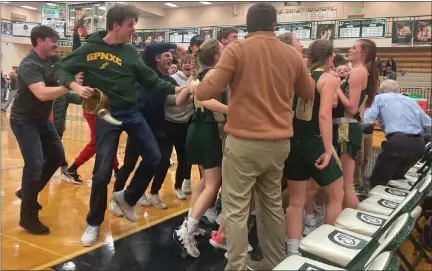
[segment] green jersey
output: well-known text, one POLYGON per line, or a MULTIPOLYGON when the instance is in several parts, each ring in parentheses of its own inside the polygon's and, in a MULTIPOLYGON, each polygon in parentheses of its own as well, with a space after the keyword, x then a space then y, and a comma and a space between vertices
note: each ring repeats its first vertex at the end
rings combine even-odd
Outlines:
MULTIPOLYGON (((338 102, 337 107, 333 109, 333 119, 337 118, 352 117, 352 116, 347 116, 345 113, 345 108, 339 98, 338 102)), ((340 87, 343 93, 348 97, 349 97, 349 88, 350 90, 349 81, 349 75, 347 78, 342 81, 340 87)), ((359 108, 361 107, 366 100, 367 96, 367 87, 361 91, 358 107, 359 108)), ((354 116, 359 122, 360 120, 360 116, 357 112, 354 116)))
MULTIPOLYGON (((293 119, 294 137, 301 137, 320 136, 319 121, 320 94, 315 86, 315 96, 311 99, 306 99, 302 98, 295 95, 294 99, 293 108, 295 108, 294 117, 293 119)), ((321 69, 317 69, 311 72, 311 77, 315 80, 316 84, 321 76, 325 71, 321 69)))

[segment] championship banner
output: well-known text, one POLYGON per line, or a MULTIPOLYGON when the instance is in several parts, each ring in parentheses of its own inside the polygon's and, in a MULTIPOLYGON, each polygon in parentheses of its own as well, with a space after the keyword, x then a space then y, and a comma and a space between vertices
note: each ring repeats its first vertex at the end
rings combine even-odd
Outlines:
POLYGON ((42 25, 45 25, 50 27, 54 29, 59 35, 62 40, 65 36, 66 21, 51 20, 42 20, 42 25))
POLYGON ((417 45, 431 44, 432 42, 432 20, 418 20, 420 21, 415 21, 414 26, 415 31, 414 32, 414 44, 417 45))
POLYGON ((392 44, 399 45, 410 45, 412 41, 413 21, 394 21, 392 25, 392 44))

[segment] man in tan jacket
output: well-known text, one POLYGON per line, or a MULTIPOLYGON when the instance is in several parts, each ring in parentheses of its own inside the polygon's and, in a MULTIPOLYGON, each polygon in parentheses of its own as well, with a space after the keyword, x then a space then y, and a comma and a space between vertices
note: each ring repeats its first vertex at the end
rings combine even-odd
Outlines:
POLYGON ((244 40, 234 41, 225 48, 220 60, 210 76, 197 85, 191 82, 190 87, 199 100, 206 100, 220 96, 226 85, 230 85, 228 111, 228 119, 224 130, 229 134, 226 140, 222 168, 223 181, 222 186, 223 213, 225 221, 228 250, 228 263, 225 270, 246 270, 248 239, 247 221, 252 188, 256 191, 256 200, 260 207, 258 215, 258 236, 266 267, 272 269, 284 259, 284 242, 285 238, 284 219, 281 196, 281 178, 285 160, 288 156, 290 148, 290 139, 293 135, 292 118, 292 101, 294 93, 301 97, 308 99, 313 97, 315 85, 302 58, 294 48, 283 43, 276 38, 274 31, 277 20, 277 11, 271 3, 257 3, 249 8, 246 20, 248 34, 244 40))

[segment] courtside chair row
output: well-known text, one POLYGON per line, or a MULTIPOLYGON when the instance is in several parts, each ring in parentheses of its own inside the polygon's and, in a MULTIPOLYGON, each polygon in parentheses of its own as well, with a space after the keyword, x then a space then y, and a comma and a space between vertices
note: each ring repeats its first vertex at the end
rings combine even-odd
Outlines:
POLYGON ((293 256, 289 257, 279 264, 274 270, 399 270, 399 260, 394 257, 395 252, 410 271, 414 271, 423 257, 428 263, 432 263, 427 254, 411 233, 417 223, 422 211, 420 204, 427 195, 431 192, 432 186, 431 174, 432 170, 432 145, 428 143, 426 153, 407 174, 405 180, 393 180, 398 186, 379 186, 374 187, 368 194, 369 198, 361 202, 356 209, 347 208, 343 210, 336 220, 335 226, 327 225, 322 225, 303 239, 300 244, 300 251, 303 256, 293 256), (398 247, 408 238, 420 253, 413 263, 409 262, 398 247))

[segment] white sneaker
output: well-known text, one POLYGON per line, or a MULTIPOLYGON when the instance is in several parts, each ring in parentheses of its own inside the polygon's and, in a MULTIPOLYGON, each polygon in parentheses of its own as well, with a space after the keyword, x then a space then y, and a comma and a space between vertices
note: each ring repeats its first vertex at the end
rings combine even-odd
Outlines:
POLYGON ((184 223, 180 228, 179 230, 175 230, 173 234, 173 237, 175 241, 179 244, 186 253, 192 257, 196 258, 200 256, 200 252, 197 247, 196 245, 196 241, 193 235, 189 235, 187 231, 187 228, 184 223))
POLYGON ((318 229, 318 222, 316 217, 314 216, 308 215, 304 215, 304 224, 303 235, 306 236, 316 229, 317 227, 318 229))
POLYGON ((125 201, 124 196, 124 191, 120 191, 118 192, 114 192, 112 196, 113 199, 118 206, 119 208, 122 212, 125 218, 131 222, 135 222, 138 220, 136 215, 134 206, 131 206, 125 201))
POLYGON ((142 206, 151 206, 151 203, 148 201, 146 196, 145 193, 144 193, 140 199, 139 198, 138 204, 142 206))
POLYGON ((97 238, 100 230, 100 226, 92 226, 88 225, 84 233, 81 238, 81 244, 85 247, 93 246, 97 241, 97 238))
POLYGON ((211 208, 207 209, 204 215, 201 219, 202 220, 207 224, 215 224, 218 216, 217 212, 215 208, 211 208))
POLYGON ((167 209, 167 205, 163 202, 157 194, 153 195, 150 194, 149 197, 148 201, 154 206, 157 208, 162 209, 167 209))
POLYGON ((181 200, 185 200, 186 199, 186 195, 185 194, 182 190, 183 189, 176 189, 175 192, 176 197, 181 200))
POLYGON ((191 184, 191 180, 189 179, 184 179, 183 186, 182 184, 182 189, 185 194, 191 194, 192 192, 191 184))
POLYGON ((115 202, 116 201, 112 200, 111 201, 109 205, 109 209, 112 215, 118 217, 124 216, 123 215, 123 214, 121 210, 115 202))

